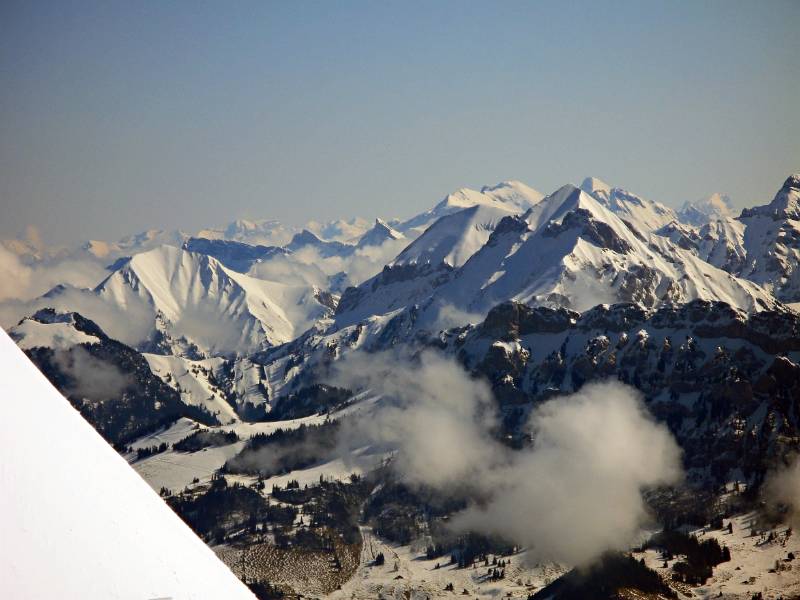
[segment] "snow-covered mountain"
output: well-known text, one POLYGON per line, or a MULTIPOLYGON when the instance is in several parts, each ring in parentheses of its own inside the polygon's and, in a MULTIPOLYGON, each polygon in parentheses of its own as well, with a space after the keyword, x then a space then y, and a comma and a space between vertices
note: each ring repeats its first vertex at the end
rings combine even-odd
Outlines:
POLYGON ((614 187, 594 177, 586 177, 579 188, 593 197, 604 206, 623 220, 633 225, 642 233, 653 231, 667 224, 676 218, 674 211, 660 203, 646 199, 620 188, 614 187))
POLYGON ((483 187, 480 192, 466 188, 462 188, 447 196, 433 208, 395 225, 395 229, 410 237, 417 237, 440 218, 477 205, 518 213, 524 212, 541 200, 543 195, 536 190, 516 181, 508 181, 489 187, 483 187))
POLYGON ((295 232, 292 228, 288 228, 276 220, 255 220, 237 219, 224 227, 203 229, 197 232, 194 237, 200 237, 210 239, 219 239, 246 243, 251 245, 282 246, 290 241, 292 236, 295 232))
MULTIPOLYGON (((657 230, 658 234, 667 238, 705 261, 738 277, 757 283, 773 294, 780 301, 792 303, 800 301, 800 275, 797 269, 800 247, 800 175, 791 175, 785 182, 770 204, 745 209, 739 217, 723 216, 723 208, 713 213, 711 220, 700 220, 700 226, 686 223, 687 219, 682 217, 684 222, 674 221, 657 230)), ((725 206, 721 200, 713 205, 725 206)))
POLYGON ((347 220, 343 219, 338 219, 322 223, 315 221, 310 221, 305 224, 304 228, 310 231, 320 238, 327 241, 350 242, 359 238, 367 232, 370 228, 371 223, 368 220, 358 217, 347 220))
POLYGON ((323 291, 312 287, 289 285, 252 278, 229 269, 212 257, 168 246, 163 246, 149 252, 138 254, 99 285, 95 291, 99 298, 122 310, 126 305, 142 301, 151 309, 153 316, 152 327, 161 348, 191 356, 246 353, 291 340, 317 320, 328 315, 332 308, 332 299, 323 291))
MULTIPOLYGON (((381 274, 344 294, 337 310, 337 324, 344 325, 354 323, 371 315, 384 314, 405 306, 431 307, 427 313, 436 313, 449 306, 467 314, 484 314, 494 305, 511 299, 533 305, 559 305, 584 310, 598 303, 634 302, 644 307, 653 307, 663 303, 683 303, 694 299, 721 300, 745 310, 758 310, 775 305, 772 296, 756 284, 732 276, 664 237, 644 232, 612 211, 606 203, 568 184, 534 206, 523 216, 510 216, 501 220, 482 247, 457 269, 413 268, 402 264, 388 267, 381 274)), ((407 251, 424 239, 423 235, 407 251)), ((610 206, 621 206, 616 199, 610 206)))
POLYGON ((340 323, 350 322, 385 313, 412 304, 429 294, 450 275, 453 269, 460 267, 486 243, 497 225, 506 217, 516 214, 514 210, 499 204, 478 204, 439 218, 379 273, 358 287, 348 289, 342 297, 343 304, 338 313, 348 315, 340 318, 340 323))
POLYGON ((740 270, 741 275, 762 285, 773 292, 778 299, 787 302, 800 302, 800 270, 797 265, 800 258, 800 173, 787 178, 771 203, 744 210, 739 218, 744 225, 744 244, 746 251, 746 265, 740 270))
POLYGON ((167 245, 179 247, 188 239, 188 235, 178 230, 166 231, 154 229, 125 237, 116 242, 111 243, 97 240, 90 240, 83 244, 81 250, 97 258, 110 262, 124 256, 129 256, 155 248, 162 245, 167 245))
MULTIPOLYGON (((118 447, 133 439, 185 417, 210 424, 227 421, 232 408, 214 402, 213 394, 183 395, 154 375, 145 356, 134 349, 109 337, 97 324, 77 313, 64 313, 44 308, 9 330, 9 335, 49 379, 54 383, 76 408, 108 441, 118 447)), ((184 372, 184 368, 176 370, 176 374, 184 372)))
POLYGON ((398 255, 389 267, 423 266, 456 268, 462 265, 487 242, 498 223, 505 217, 517 214, 517 211, 502 205, 478 204, 440 218, 412 243, 398 255))
POLYGON ((746 263, 746 250, 744 244, 744 236, 745 226, 740 220, 728 217, 712 220, 698 228, 676 221, 672 222, 657 230, 657 234, 668 238, 680 247, 691 252, 710 264, 730 273, 740 275, 746 263))
POLYGON ((364 248, 372 246, 380 246, 389 241, 397 241, 405 238, 405 236, 391 227, 388 223, 379 218, 375 220, 373 227, 351 240, 351 243, 355 243, 356 248, 364 248))
POLYGON ((729 196, 718 193, 714 193, 702 199, 692 202, 689 201, 685 202, 677 214, 679 219, 684 223, 695 226, 702 226, 714 220, 727 218, 735 216, 734 206, 729 196))
POLYGON ((282 248, 271 246, 251 245, 240 242, 218 239, 196 238, 189 238, 181 247, 188 251, 203 254, 214 257, 227 267, 241 273, 246 273, 254 264, 278 255, 284 255, 289 252, 282 248))
POLYGON ((309 249, 318 253, 320 257, 324 258, 339 257, 346 257, 352 255, 356 248, 355 244, 348 244, 336 241, 330 241, 322 240, 309 230, 304 230, 294 235, 289 243, 283 247, 290 252, 297 252, 305 249, 309 249))
MULTIPOLYGON (((433 572, 424 593, 437 598, 453 593, 450 578, 477 595, 531 595, 567 570, 539 564, 536 585, 522 583, 524 550, 491 539, 492 552, 514 580, 501 585, 480 568, 492 559, 464 540, 432 539, 439 526, 456 515, 405 486, 395 447, 361 447, 346 460, 338 452, 336 428, 372 418, 391 397, 342 380, 349 359, 384 357, 424 368, 429 351, 467 371, 470 386, 480 387, 497 410, 497 431, 510 451, 530 444, 529 415, 550 397, 580 391, 586 383, 610 379, 636 387, 653 418, 668 426, 683 450, 686 482, 647 497, 663 522, 681 527, 686 517, 699 527, 749 501, 738 488, 756 489, 770 470, 800 448, 797 418, 800 399, 800 315, 780 301, 800 300, 800 176, 791 176, 769 205, 687 224, 686 215, 591 177, 545 196, 517 182, 455 192, 429 210, 405 221, 338 221, 297 230, 272 221, 240 222, 190 238, 175 237, 152 249, 162 234, 146 234, 105 252, 99 244, 81 251, 98 262, 117 255, 111 271, 89 289, 59 286, 27 305, 29 315, 10 330, 16 342, 108 441, 131 450, 126 455, 144 477, 185 517, 242 577, 273 581, 310 594, 308 573, 327 573, 325 592, 340 597, 373 597, 373 585, 418 585, 411 577, 433 572), (400 567, 376 565, 375 547, 394 553, 400 567), (432 536, 424 558, 416 547, 422 536, 432 536), (402 535, 389 546, 380 536, 402 535)), ((769 590, 780 590, 788 546, 766 551, 742 534, 735 541, 769 559, 769 590)), ((670 567, 647 552, 648 561, 668 585, 683 567, 677 558, 670 567)), ((36 262, 42 249, 31 240, 17 248, 36 262)), ((744 565, 738 589, 748 589, 751 567, 744 565)))
POLYGON ((559 304, 583 310, 602 301, 610 303, 628 300, 649 308, 664 303, 683 303, 694 299, 719 300, 749 310, 757 310, 775 304, 769 294, 750 282, 738 280, 661 237, 642 233, 593 197, 572 186, 565 186, 535 207, 524 219, 526 230, 522 229, 522 221, 503 229, 463 267, 459 276, 454 278, 445 298, 457 303, 459 298, 472 298, 466 309, 484 311, 501 301, 512 299, 533 304, 559 304))
POLYGON ((9 330, 9 334, 19 347, 23 350, 30 350, 34 348, 50 348, 54 350, 66 350, 76 345, 100 343, 104 337, 99 331, 90 327, 86 327, 78 313, 58 313, 46 310, 35 313, 32 317, 26 318, 9 330))

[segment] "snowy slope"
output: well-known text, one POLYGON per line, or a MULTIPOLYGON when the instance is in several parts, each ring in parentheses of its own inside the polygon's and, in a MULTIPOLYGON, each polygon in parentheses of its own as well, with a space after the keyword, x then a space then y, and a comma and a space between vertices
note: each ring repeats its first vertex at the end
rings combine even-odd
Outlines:
POLYGON ((740 272, 742 276, 762 285, 773 292, 778 299, 788 302, 800 301, 800 271, 797 267, 800 262, 800 175, 792 175, 787 179, 770 204, 744 210, 739 219, 745 225, 744 244, 746 252, 746 263, 740 272))
MULTIPOLYGON (((356 289, 351 288, 343 294, 337 313, 338 324, 350 323, 373 315, 382 314, 413 303, 429 294, 440 285, 452 270, 461 266, 486 243, 502 219, 520 213, 518 203, 499 201, 485 194, 461 190, 465 194, 448 196, 448 210, 461 201, 468 204, 477 198, 482 201, 438 218, 378 274, 364 282, 356 289)), ((491 189, 506 191, 516 188, 505 188, 501 185, 491 189)))
POLYGON ((363 233, 363 234, 352 239, 350 243, 355 243, 357 248, 363 248, 371 246, 381 246, 386 242, 392 240, 402 240, 405 236, 391 227, 388 223, 378 218, 372 228, 363 233))
POLYGON ((5 398, 25 398, 25 402, 9 402, 0 429, 3 460, 0 482, 4 492, 0 498, 2 542, 0 546, 0 597, 31 600, 103 598, 140 600, 144 598, 249 599, 254 597, 176 515, 45 379, 5 334, 0 331, 0 387, 5 398))
POLYGON ((709 199, 710 207, 708 213, 716 206, 712 219, 698 227, 682 223, 673 222, 658 230, 659 235, 665 236, 709 263, 742 278, 755 282, 774 294, 777 299, 786 302, 800 301, 800 273, 796 267, 800 258, 800 174, 788 177, 770 204, 744 209, 740 217, 720 216, 726 204, 723 197, 709 199))
POLYGON ((490 235, 502 218, 518 213, 517 211, 502 205, 490 205, 478 204, 439 219, 402 252, 398 256, 390 265, 397 266, 429 264, 433 266, 444 264, 450 267, 459 267, 473 254, 485 244, 490 235))
POLYGON ((710 264, 733 274, 739 274, 745 266, 747 253, 744 243, 744 236, 745 226, 740 220, 728 217, 710 221, 699 228, 676 221, 672 222, 657 230, 657 234, 668 238, 674 243, 680 247, 691 252, 710 264))
POLYGON ((519 182, 510 181, 501 183, 491 187, 483 187, 481 191, 462 188, 446 197, 433 208, 396 225, 395 228, 409 237, 415 237, 419 235, 440 218, 477 205, 488 207, 504 209, 516 213, 522 213, 541 200, 543 194, 519 182))
MULTIPOLYGON (((766 598, 795 598, 800 592, 800 579, 795 561, 787 561, 788 554, 800 555, 800 541, 796 534, 787 535, 787 526, 782 524, 766 531, 758 526, 759 514, 747 513, 723 520, 725 528, 717 530, 702 528, 691 533, 701 540, 714 539, 729 549, 732 559, 714 567, 713 576, 704 584, 694 589, 695 594, 702 598, 751 598, 759 592, 766 598), (766 541, 768 531, 774 532, 775 540, 766 541), (726 526, 730 523, 733 531, 729 533, 726 526), (776 563, 781 565, 781 570, 775 571, 776 563)), ((653 548, 642 552, 632 554, 637 559, 643 558, 647 566, 659 573, 668 581, 671 577, 671 570, 679 559, 668 561, 665 569, 662 554, 653 548)))
POLYGON ((581 184, 580 189, 592 196, 599 202, 622 219, 632 224, 643 233, 655 230, 665 225, 676 218, 674 211, 660 203, 646 199, 631 193, 621 188, 613 187, 597 178, 587 177, 581 184))
POLYGON ((523 598, 550 583, 566 572, 566 567, 554 564, 536 564, 525 551, 501 557, 506 563, 506 577, 502 580, 493 580, 486 575, 491 567, 475 568, 458 568, 458 564, 449 564, 448 556, 429 559, 425 556, 424 548, 419 545, 399 545, 380 538, 368 527, 362 527, 361 532, 364 542, 359 569, 350 581, 341 588, 328 595, 331 600, 371 600, 378 597, 407 598, 414 600, 437 598, 452 598, 460 595, 477 599, 523 598), (379 552, 385 556, 385 565, 375 566, 374 561, 379 552), (452 584, 455 591, 446 591, 447 584, 452 584))
POLYGON ((600 303, 633 302, 645 307, 653 307, 663 303, 683 303, 694 299, 721 300, 744 310, 758 310, 775 304, 773 298, 761 287, 723 271, 663 236, 647 233, 622 218, 604 202, 568 184, 536 204, 522 217, 507 217, 498 224, 486 242, 460 268, 420 268, 414 263, 403 264, 399 262, 441 224, 459 215, 442 219, 398 257, 397 266, 393 265, 377 276, 343 295, 338 308, 336 321, 339 326, 349 325, 369 317, 416 305, 423 308, 417 326, 433 327, 443 308, 459 310, 463 315, 484 314, 496 304, 510 299, 534 305, 541 304, 564 306, 581 311, 600 303))
POLYGON ((188 405, 200 407, 216 416, 219 421, 224 424, 237 422, 241 420, 259 420, 271 409, 270 398, 264 384, 264 375, 261 367, 244 356, 229 360, 217 357, 199 360, 193 360, 177 356, 171 356, 143 353, 152 372, 168 385, 180 393, 181 400, 188 405))
POLYGON ((214 358, 195 361, 174 356, 167 356, 143 353, 152 372, 159 377, 168 385, 180 393, 181 400, 187 405, 200 406, 217 417, 221 423, 228 423, 240 420, 233 407, 226 401, 224 391, 217 385, 214 376, 214 371, 219 368, 224 361, 220 358, 214 358))
POLYGON ((31 319, 24 319, 19 325, 10 330, 10 334, 20 348, 24 350, 39 347, 44 347, 56 349, 65 349, 77 344, 96 343, 100 341, 98 337, 87 334, 77 329, 69 322, 44 323, 31 319))
POLYGON ((544 196, 541 192, 519 181, 513 180, 509 180, 497 184, 493 186, 485 186, 481 188, 481 193, 497 201, 501 202, 516 212, 524 212, 532 206, 538 203, 544 196))
POLYGON ((439 299, 471 312, 484 312, 499 302, 512 299, 531 304, 555 304, 583 310, 602 302, 610 303, 628 300, 649 308, 663 302, 680 303, 695 299, 720 299, 740 308, 755 310, 774 304, 768 293, 752 283, 738 279, 708 264, 660 236, 644 237, 594 198, 572 186, 565 186, 536 206, 526 218, 528 230, 511 229, 497 236, 470 259, 449 282, 437 292, 439 299))
POLYGON ((145 302, 153 312, 153 328, 181 346, 196 347, 199 353, 220 354, 245 353, 293 339, 316 320, 328 314, 329 309, 318 301, 319 290, 306 286, 294 286, 257 279, 227 269, 214 258, 166 246, 137 255, 98 286, 95 292, 110 305, 122 308, 139 300, 145 302))

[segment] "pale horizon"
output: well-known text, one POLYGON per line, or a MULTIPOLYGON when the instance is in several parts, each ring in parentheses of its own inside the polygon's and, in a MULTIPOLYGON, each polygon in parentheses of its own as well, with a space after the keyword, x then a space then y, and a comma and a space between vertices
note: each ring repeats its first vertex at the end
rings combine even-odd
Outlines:
POLYGON ((144 5, 86 2, 69 5, 42 3, 5 3, 0 10, 0 208, 0 238, 15 237, 33 224, 52 245, 91 239, 112 240, 147 229, 196 231, 238 219, 274 219, 290 225, 341 218, 406 217, 426 209, 450 192, 516 178, 545 194, 590 175, 672 207, 719 192, 729 195, 738 208, 769 201, 788 174, 800 170, 800 120, 796 118, 800 45, 791 27, 800 19, 799 3, 681 2, 660 4, 618 3, 612 9, 592 3, 415 4, 241 4, 234 10, 185 3, 144 5))

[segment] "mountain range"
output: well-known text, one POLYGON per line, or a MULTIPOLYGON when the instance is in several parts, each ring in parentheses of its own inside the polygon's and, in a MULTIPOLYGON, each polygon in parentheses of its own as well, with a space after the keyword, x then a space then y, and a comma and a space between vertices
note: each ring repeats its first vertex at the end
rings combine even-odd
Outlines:
MULTIPOLYGON (((790 175, 770 202, 734 213, 731 200, 720 193, 675 209, 590 177, 545 194, 514 180, 478 190, 460 189, 410 219, 340 220, 289 228, 276 221, 238 221, 192 233, 153 230, 112 243, 94 241, 69 248, 49 248, 32 239, 3 241, 1 256, 26 283, 0 296, 2 326, 74 407, 156 487, 180 486, 174 507, 195 527, 208 513, 193 505, 210 493, 245 497, 250 492, 220 491, 220 477, 235 476, 280 505, 301 507, 324 541, 303 537, 301 525, 268 526, 272 546, 282 547, 283 534, 323 556, 334 546, 339 567, 325 567, 331 589, 307 587, 294 574, 287 586, 298 593, 330 593, 346 580, 348 548, 324 539, 373 535, 355 523, 331 524, 314 511, 322 501, 357 502, 370 527, 400 544, 410 533, 443 545, 462 561, 466 541, 438 537, 441 523, 453 514, 432 497, 420 499, 388 470, 361 468, 365 457, 389 465, 398 447, 373 440, 351 448, 347 461, 324 453, 344 447, 329 431, 379 408, 389 394, 342 379, 342 370, 364 356, 393 356, 392 361, 417 365, 434 351, 489 388, 499 416, 491 432, 516 450, 532 443, 526 421, 546 400, 578 392, 588 384, 611 379, 636 388, 655 419, 669 429, 683 452, 684 483, 648 501, 662 520, 685 526, 687 497, 713 499, 701 507, 692 500, 692 518, 713 519, 735 505, 756 500, 719 490, 759 489, 768 473, 800 449, 800 185, 800 175, 790 175), (178 432, 194 435, 187 452, 171 447, 178 432), (320 486, 288 493, 296 475, 320 486), (57 285, 37 291, 37 277, 57 285), (341 483, 323 485, 332 472, 341 483), (259 448, 275 448, 268 461, 259 448), (369 496, 366 481, 378 482, 369 496)), ((231 548, 255 546, 264 512, 245 524, 237 520, 245 501, 223 515, 218 529, 201 533, 233 567, 231 548)))

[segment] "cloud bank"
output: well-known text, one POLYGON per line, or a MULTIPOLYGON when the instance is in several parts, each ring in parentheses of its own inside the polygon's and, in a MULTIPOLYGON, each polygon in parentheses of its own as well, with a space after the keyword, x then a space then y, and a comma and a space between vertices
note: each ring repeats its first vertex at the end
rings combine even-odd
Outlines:
POLYGON ((644 488, 677 482, 681 476, 681 451, 666 428, 652 420, 636 391, 617 382, 587 385, 580 393, 547 401, 534 411, 527 426, 535 439, 531 448, 513 452, 491 435, 498 422, 490 389, 485 382, 470 377, 458 364, 431 352, 410 359, 394 353, 350 355, 338 367, 337 384, 356 389, 368 388, 387 397, 376 413, 357 422, 347 434, 348 444, 383 443, 398 449, 394 466, 409 483, 426 485, 444 492, 455 491, 471 493, 476 503, 452 519, 454 530, 497 534, 528 548, 532 560, 551 560, 574 565, 586 564, 607 550, 628 548, 649 517, 641 494, 644 488))
POLYGON ((352 425, 355 429, 344 436, 350 445, 378 444, 399 449, 395 464, 409 482, 443 488, 455 486, 469 486, 472 479, 481 476, 487 462, 497 459, 495 444, 490 435, 491 428, 496 424, 491 392, 485 381, 470 378, 456 363, 432 352, 425 352, 416 364, 398 353, 367 354, 354 352, 338 364, 334 384, 350 388, 368 388, 387 397, 375 414, 352 425))
POLYGON ((771 473, 765 481, 763 495, 770 506, 781 505, 787 508, 789 521, 796 527, 800 527, 800 455, 792 460, 790 464, 771 473))
POLYGON ((535 558, 579 565, 586 564, 605 550, 627 549, 648 517, 641 493, 644 488, 677 482, 681 475, 680 450, 668 430, 653 420, 644 407, 637 391, 615 382, 589 385, 574 395, 550 400, 533 412, 530 423, 535 441, 531 449, 516 453, 503 468, 486 473, 487 483, 491 488, 491 498, 484 506, 474 506, 456 517, 454 527, 498 535, 523 543, 535 558))
POLYGON ((91 260, 58 260, 32 265, 24 264, 17 255, 0 245, 0 300, 29 300, 40 296, 59 284, 67 284, 79 287, 94 287, 109 274, 99 262, 91 260))
POLYGON ((54 361, 60 371, 69 377, 72 381, 65 390, 68 395, 92 401, 101 402, 118 398, 133 381, 132 377, 124 373, 114 364, 97 358, 92 355, 84 348, 80 346, 75 346, 69 350, 59 351, 55 354, 54 361))
POLYGON ((356 286, 380 272, 386 264, 392 261, 410 242, 406 239, 388 240, 379 246, 369 246, 358 249, 351 255, 346 257, 323 257, 318 250, 311 246, 307 246, 287 255, 278 254, 253 266, 247 273, 254 277, 286 283, 314 285, 327 289, 330 278, 343 274, 344 280, 338 287, 356 286))

